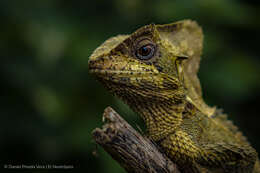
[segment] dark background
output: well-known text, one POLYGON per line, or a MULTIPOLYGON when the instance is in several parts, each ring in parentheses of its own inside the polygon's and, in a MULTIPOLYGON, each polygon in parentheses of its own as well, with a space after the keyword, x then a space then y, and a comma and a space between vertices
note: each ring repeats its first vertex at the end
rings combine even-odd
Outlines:
MULTIPOLYGON (((260 26, 260 10, 259 1, 231 0, 163 0, 159 1, 145 0, 98 0, 94 1, 84 0, 73 1, 53 0, 28 0, 24 1, 0 0, 0 93, 0 166, 3 171, 10 171, 3 168, 4 164, 11 165, 34 165, 39 164, 74 165, 73 171, 85 170, 85 172, 125 172, 115 161, 91 140, 91 131, 97 127, 101 127, 102 123, 101 119, 104 108, 110 105, 135 127, 139 126, 143 127, 143 121, 120 101, 109 94, 88 72, 88 58, 94 49, 107 39, 118 34, 127 34, 146 24, 155 23, 168 23, 183 19, 194 19, 203 27, 205 37, 203 56, 199 73, 206 102, 210 105, 216 105, 224 110, 234 122, 242 130, 256 150, 260 151, 259 117, 260 81, 259 32, 260 26)), ((34 169, 29 172, 46 172, 55 170, 44 170, 34 169)))

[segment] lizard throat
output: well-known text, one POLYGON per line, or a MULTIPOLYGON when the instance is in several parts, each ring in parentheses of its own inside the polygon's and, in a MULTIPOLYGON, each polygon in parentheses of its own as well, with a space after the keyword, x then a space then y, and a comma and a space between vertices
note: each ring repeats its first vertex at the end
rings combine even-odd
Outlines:
POLYGON ((142 117, 146 124, 148 135, 152 140, 157 141, 158 141, 166 137, 170 134, 175 132, 175 130, 179 127, 182 122, 182 115, 185 109, 185 104, 184 100, 182 101, 175 102, 173 101, 169 101, 161 103, 146 102, 140 103, 137 105, 130 105, 130 107, 142 117))

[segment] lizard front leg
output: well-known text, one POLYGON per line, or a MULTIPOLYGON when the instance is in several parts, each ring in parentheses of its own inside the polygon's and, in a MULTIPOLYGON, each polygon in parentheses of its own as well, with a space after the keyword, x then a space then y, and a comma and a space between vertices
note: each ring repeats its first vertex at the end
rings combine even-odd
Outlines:
POLYGON ((257 159, 257 154, 255 150, 250 146, 247 144, 242 145, 225 143, 218 143, 214 144, 210 144, 202 145, 201 148, 201 157, 198 158, 197 161, 200 165, 208 167, 208 168, 221 167, 225 173, 252 173, 257 159))
POLYGON ((200 167, 196 161, 200 154, 200 148, 195 145, 195 144, 190 138, 187 133, 184 132, 180 130, 172 134, 167 137, 160 142, 160 145, 166 153, 170 158, 172 160, 176 163, 178 164, 179 168, 182 172, 193 173, 201 173, 202 171, 200 167))
POLYGON ((170 158, 175 162, 176 162, 182 171, 183 172, 195 173, 202 172, 211 172, 218 173, 222 172, 231 173, 252 173, 253 171, 255 162, 257 158, 257 154, 253 148, 248 145, 240 146, 233 144, 220 143, 214 144, 208 144, 200 145, 197 143, 195 143, 187 133, 180 130, 162 140, 160 144, 170 158))

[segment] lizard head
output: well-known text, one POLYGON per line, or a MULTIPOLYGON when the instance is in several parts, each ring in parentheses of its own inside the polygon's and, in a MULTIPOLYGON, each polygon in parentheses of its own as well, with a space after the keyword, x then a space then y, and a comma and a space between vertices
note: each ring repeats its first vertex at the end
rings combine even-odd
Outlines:
POLYGON ((107 89, 125 101, 129 104, 133 103, 138 104, 138 101, 148 101, 159 102, 167 100, 182 100, 189 94, 190 100, 200 98, 201 90, 199 82, 197 78, 197 74, 202 46, 202 33, 201 29, 195 22, 188 20, 178 22, 164 25, 157 25, 153 24, 142 27, 130 35, 121 35, 109 39, 94 51, 89 60, 89 70, 104 84, 107 89))

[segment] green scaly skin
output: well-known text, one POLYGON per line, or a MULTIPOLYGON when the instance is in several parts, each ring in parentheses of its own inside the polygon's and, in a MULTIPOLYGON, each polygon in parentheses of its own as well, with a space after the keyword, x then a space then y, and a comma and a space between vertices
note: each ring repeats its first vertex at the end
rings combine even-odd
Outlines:
POLYGON ((258 164, 258 158, 257 153, 250 145, 242 134, 226 117, 222 112, 205 104, 202 98, 202 94, 200 85, 197 75, 202 47, 203 37, 202 31, 195 21, 185 20, 179 22, 163 25, 148 25, 139 29, 131 35, 121 35, 109 39, 94 51, 89 60, 89 69, 108 90, 121 99, 143 118, 147 127, 147 131, 149 138, 159 144, 164 151, 179 167, 182 172, 192 173, 201 172, 207 172, 218 173, 222 172, 235 173, 245 173, 260 172, 258 164))

